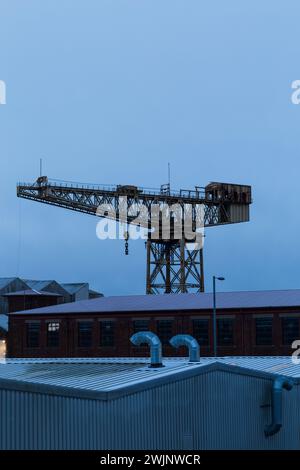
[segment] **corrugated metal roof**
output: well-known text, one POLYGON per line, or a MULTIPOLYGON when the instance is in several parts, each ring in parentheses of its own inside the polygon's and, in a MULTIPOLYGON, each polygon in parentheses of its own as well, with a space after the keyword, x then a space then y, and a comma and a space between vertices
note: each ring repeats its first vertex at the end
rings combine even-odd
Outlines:
POLYGON ((226 368, 234 373, 245 373, 250 374, 264 373, 270 376, 283 375, 300 379, 300 366, 292 363, 291 357, 226 357, 222 358, 201 358, 200 364, 190 364, 186 358, 164 358, 164 368, 153 369, 148 367, 149 359, 131 358, 126 358, 62 359, 9 359, 0 361, 0 387, 13 388, 22 385, 27 389, 30 383, 38 391, 51 391, 72 394, 76 396, 77 392, 95 392, 102 394, 132 389, 134 387, 142 385, 147 387, 161 381, 178 380, 182 377, 201 373, 206 371, 210 368, 226 368))
POLYGON ((51 284, 57 282, 54 280, 27 280, 27 279, 23 281, 31 288, 39 291, 44 289, 48 287, 51 284))
POLYGON ((238 357, 226 357, 219 359, 228 365, 231 365, 253 370, 256 371, 260 371, 294 377, 296 378, 300 378, 300 364, 294 364, 292 360, 291 356, 250 356, 248 357, 242 356, 238 357))
POLYGON ((61 285, 69 294, 73 294, 77 292, 83 288, 83 287, 87 287, 88 289, 89 284, 87 283, 61 283, 61 285))
POLYGON ((11 277, 13 278, 0 278, 0 289, 2 289, 12 282, 16 280, 17 279, 19 278, 11 277))
POLYGON ((89 289, 89 293, 93 294, 97 294, 101 296, 102 296, 104 295, 100 292, 93 289, 89 289))
POLYGON ((39 291, 35 289, 29 289, 25 290, 22 290, 14 292, 10 292, 5 294, 1 294, 5 297, 20 296, 38 296, 36 295, 43 296, 50 296, 61 297, 61 294, 54 293, 45 291, 39 291))
MULTIPOLYGON (((141 295, 126 296, 104 297, 47 307, 26 311, 27 314, 91 313, 97 313, 143 311, 165 311, 188 310, 207 310, 212 308, 213 300, 211 293, 188 293, 184 294, 141 295)), ((217 307, 223 309, 246 308, 287 307, 300 307, 300 289, 294 290, 251 291, 229 292, 217 292, 217 307)), ((14 314, 19 314, 23 312, 17 312, 14 314)))

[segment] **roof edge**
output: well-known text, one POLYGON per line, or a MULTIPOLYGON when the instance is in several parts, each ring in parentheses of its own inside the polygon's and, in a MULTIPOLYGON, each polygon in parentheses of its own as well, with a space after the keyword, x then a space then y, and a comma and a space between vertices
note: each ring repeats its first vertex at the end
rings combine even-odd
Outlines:
MULTIPOLYGON (((13 390, 30 393, 44 394, 56 396, 108 401, 117 399, 134 393, 152 389, 162 385, 166 385, 191 378, 203 374, 211 373, 219 371, 270 380, 273 381, 275 377, 282 376, 288 377, 283 373, 277 373, 251 369, 235 365, 226 364, 222 363, 218 361, 209 364, 205 364, 200 366, 192 364, 190 369, 186 368, 179 371, 177 370, 170 371, 170 374, 161 376, 157 375, 148 380, 137 383, 133 383, 119 389, 108 391, 99 391, 80 389, 69 387, 45 384, 40 384, 32 382, 28 382, 12 379, 0 378, 0 389, 13 390)), ((299 384, 300 378, 293 378, 295 384, 299 384)))

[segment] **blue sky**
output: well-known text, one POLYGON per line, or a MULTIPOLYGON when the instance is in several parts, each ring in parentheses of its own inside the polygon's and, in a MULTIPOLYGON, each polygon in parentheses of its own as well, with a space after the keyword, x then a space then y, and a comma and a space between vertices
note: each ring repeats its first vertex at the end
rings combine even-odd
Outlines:
POLYGON ((167 181, 167 162, 171 162, 172 188, 187 188, 219 180, 253 185, 253 201, 250 223, 210 229, 206 231, 205 250, 206 289, 211 291, 211 276, 216 273, 226 277, 222 290, 300 288, 299 234, 300 107, 291 103, 291 82, 300 78, 299 49, 299 1, 220 0, 207 2, 196 0, 43 0, 0 0, 0 77, 7 85, 7 104, 0 107, 0 149, 1 161, 0 210, 1 216, 0 275, 66 281, 89 281, 92 286, 108 295, 145 293, 145 250, 143 240, 130 243, 130 256, 124 257, 124 243, 120 241, 99 241, 95 236, 96 218, 17 199, 15 193, 16 181, 33 181, 38 175, 40 157, 44 162, 44 171, 49 177, 74 181, 125 184, 158 187, 167 181))

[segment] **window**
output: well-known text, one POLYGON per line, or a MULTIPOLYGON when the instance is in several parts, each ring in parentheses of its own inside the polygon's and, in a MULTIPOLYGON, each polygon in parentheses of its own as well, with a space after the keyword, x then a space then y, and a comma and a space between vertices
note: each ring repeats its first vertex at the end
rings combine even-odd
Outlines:
POLYGON ((147 320, 134 320, 133 323, 133 332, 136 333, 143 331, 149 331, 149 321, 147 320))
POLYGON ((201 346, 209 346, 209 320, 207 319, 194 319, 193 322, 193 335, 200 345, 201 346))
MULTIPOLYGON (((134 334, 142 331, 149 331, 149 321, 147 320, 134 320, 133 323, 133 332, 134 334)), ((140 347, 144 347, 148 346, 147 343, 142 343, 138 346, 140 347)))
POLYGON ((171 320, 158 320, 157 323, 157 334, 163 345, 169 344, 169 340, 171 339, 172 335, 172 327, 173 321, 171 320))
POLYGON ((29 322, 31 323, 27 323, 27 347, 30 348, 35 348, 39 347, 40 339, 40 322, 29 322))
POLYGON ((256 345, 272 345, 273 343, 273 321, 272 317, 266 317, 264 318, 256 318, 255 320, 256 332, 256 345))
POLYGON ((217 342, 219 346, 231 346, 234 344, 233 323, 233 319, 223 318, 219 318, 221 319, 217 319, 217 342))
POLYGON ((47 346, 50 347, 58 347, 59 345, 59 332, 60 326, 59 322, 49 322, 47 325, 47 346))
POLYGON ((80 321, 79 323, 78 321, 78 347, 83 347, 87 348, 92 346, 92 330, 93 324, 91 321, 87 322, 80 321))
POLYGON ((101 321, 100 324, 100 346, 105 347, 113 347, 115 343, 115 337, 114 339, 115 333, 115 325, 113 321, 101 321))
POLYGON ((291 318, 286 317, 282 318, 282 344, 285 345, 291 345, 294 340, 299 339, 299 319, 297 318, 291 318))

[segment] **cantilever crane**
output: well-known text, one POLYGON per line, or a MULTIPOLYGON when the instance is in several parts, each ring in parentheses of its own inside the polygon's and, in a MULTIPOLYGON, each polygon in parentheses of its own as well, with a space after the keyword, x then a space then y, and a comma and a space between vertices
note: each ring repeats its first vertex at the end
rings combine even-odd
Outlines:
POLYGON ((148 229, 147 248, 147 259, 146 294, 190 292, 204 292, 203 248, 191 247, 183 232, 180 237, 172 227, 172 206, 179 205, 183 210, 188 206, 194 228, 197 224, 197 219, 201 213, 203 227, 208 227, 249 221, 249 207, 252 201, 251 196, 251 186, 243 185, 213 182, 204 187, 197 187, 193 190, 170 191, 170 185, 163 185, 160 190, 150 190, 129 185, 109 186, 96 186, 53 181, 42 175, 33 183, 20 183, 17 187, 17 196, 79 212, 114 219, 120 222, 139 225, 148 229), (162 230, 160 221, 155 239, 151 230, 151 215, 138 219, 131 215, 145 207, 150 215, 152 206, 170 208, 169 214, 171 228, 167 234, 162 230), (114 217, 108 212, 103 212, 99 214, 98 207, 104 207, 111 206, 114 210, 114 217), (120 201, 126 200, 126 216, 121 215, 122 209, 120 201))

